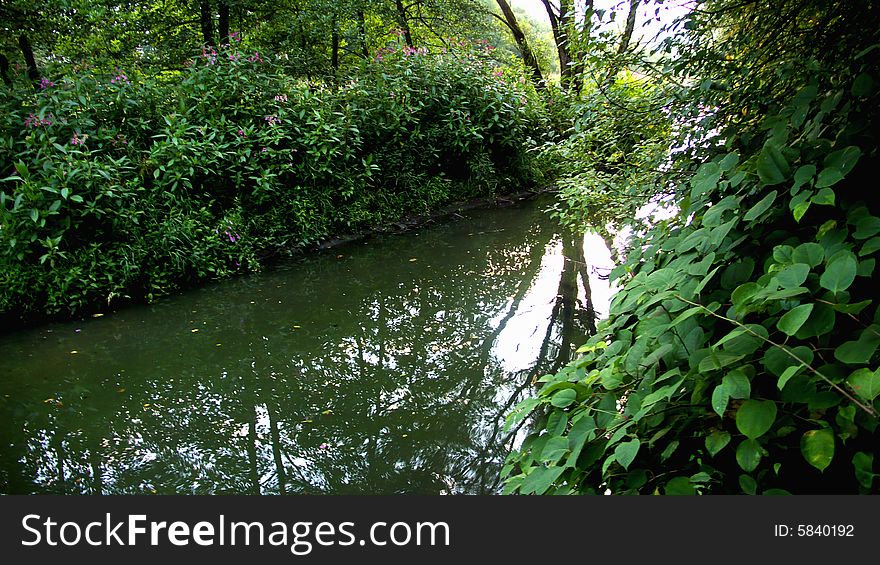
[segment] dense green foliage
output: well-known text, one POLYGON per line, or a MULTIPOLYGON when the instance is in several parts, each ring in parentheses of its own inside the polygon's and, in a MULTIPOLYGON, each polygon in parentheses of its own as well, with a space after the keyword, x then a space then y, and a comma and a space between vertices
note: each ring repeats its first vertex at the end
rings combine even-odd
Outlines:
POLYGON ((672 191, 679 212, 671 219, 636 224, 624 261, 611 275, 621 288, 612 303, 610 315, 574 362, 556 374, 542 377, 539 393, 519 406, 510 417, 510 426, 544 408, 544 417, 507 464, 507 491, 524 493, 874 493, 880 490, 874 458, 878 441, 880 315, 876 261, 880 245, 880 214, 869 188, 878 165, 877 126, 880 41, 877 6, 869 2, 780 1, 765 2, 706 1, 682 23, 685 32, 667 43, 669 56, 644 64, 667 93, 679 147, 657 178, 659 192, 672 191))
POLYGON ((338 85, 316 86, 286 75, 272 57, 235 41, 226 49, 205 48, 182 73, 165 78, 117 71, 108 75, 87 68, 43 83, 39 89, 18 88, 3 99, 0 129, 0 214, 0 312, 17 316, 39 313, 74 312, 127 298, 152 297, 193 282, 258 268, 265 257, 336 234, 383 224, 409 213, 424 213, 445 202, 493 193, 497 188, 534 182, 527 150, 543 119, 533 89, 514 67, 498 65, 486 44, 462 41, 442 55, 392 44, 338 85))

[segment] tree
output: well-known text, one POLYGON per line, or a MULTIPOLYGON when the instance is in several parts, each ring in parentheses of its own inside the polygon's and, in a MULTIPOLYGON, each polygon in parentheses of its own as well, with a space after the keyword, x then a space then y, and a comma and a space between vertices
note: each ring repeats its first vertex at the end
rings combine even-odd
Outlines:
POLYGON ((539 88, 543 88, 543 76, 537 59, 530 46, 528 41, 519 25, 516 17, 507 0, 496 0, 503 14, 503 18, 498 18, 502 20, 510 31, 519 49, 522 56, 523 62, 531 71, 533 83, 539 88))

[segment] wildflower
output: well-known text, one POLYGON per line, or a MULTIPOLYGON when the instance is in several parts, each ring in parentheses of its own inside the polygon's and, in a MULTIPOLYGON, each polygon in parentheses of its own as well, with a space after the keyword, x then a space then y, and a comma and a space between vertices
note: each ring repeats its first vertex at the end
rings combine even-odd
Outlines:
POLYGON ((51 114, 46 118, 41 118, 31 113, 24 121, 25 127, 31 128, 35 128, 43 126, 48 126, 52 124, 52 121, 48 118, 53 118, 51 114))
POLYGON ((495 77, 499 78, 503 77, 503 69, 497 69, 492 73, 495 77))
POLYGON ((229 39, 236 42, 240 42, 242 41, 242 37, 241 37, 239 32, 237 31, 236 31, 230 34, 229 35, 229 39))
POLYGON ((254 52, 254 55, 248 57, 247 60, 250 62, 255 63, 257 62, 262 63, 263 61, 258 52, 254 52))
POLYGON ((264 153, 269 151, 268 148, 264 147, 261 149, 261 153, 264 153))
POLYGON ((80 134, 76 133, 71 139, 70 144, 75 146, 80 145, 85 145, 85 142, 89 136, 88 134, 83 134, 80 138, 80 134))
POLYGON ((240 137, 246 137, 246 134, 243 129, 239 129, 237 133, 240 137))
POLYGON ((324 450, 325 450, 329 449, 329 445, 327 443, 323 443, 319 445, 319 449, 324 450))
POLYGON ((40 82, 40 89, 42 90, 46 90, 47 88, 54 87, 55 83, 51 82, 50 80, 46 78, 42 78, 40 82))
POLYGON ((269 125, 276 125, 281 123, 280 119, 273 115, 271 116, 265 116, 264 119, 267 123, 269 125))
POLYGON ((276 95, 274 98, 275 101, 284 103, 288 101, 288 99, 287 95, 280 94, 282 95, 276 95))

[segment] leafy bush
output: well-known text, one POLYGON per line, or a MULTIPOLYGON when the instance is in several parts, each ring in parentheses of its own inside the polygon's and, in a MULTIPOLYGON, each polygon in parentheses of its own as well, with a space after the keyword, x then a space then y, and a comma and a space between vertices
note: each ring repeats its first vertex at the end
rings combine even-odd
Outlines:
MULTIPOLYGON (((669 494, 720 493, 875 493, 880 491, 874 458, 878 442, 880 310, 876 300, 876 261, 880 245, 880 212, 864 191, 878 165, 876 137, 878 61, 876 46, 860 45, 843 61, 804 56, 775 70, 776 86, 763 83, 751 93, 751 103, 766 109, 760 118, 725 104, 712 113, 702 104, 709 142, 692 152, 701 159, 689 181, 676 186, 679 215, 637 230, 624 262, 611 275, 622 286, 597 334, 579 350, 584 354, 557 374, 543 376, 538 394, 520 404, 508 419, 512 427, 537 410, 546 410, 538 426, 508 459, 506 490, 521 493, 646 493, 669 494)), ((858 39, 877 43, 876 35, 858 39)))
POLYGON ((180 76, 128 76, 121 69, 108 76, 89 69, 43 83, 40 91, 18 89, 2 102, 4 113, 0 126, 0 311, 10 317, 81 312, 129 299, 149 299, 197 282, 260 267, 263 258, 313 242, 337 232, 367 228, 452 201, 535 181, 528 150, 543 118, 536 94, 518 70, 494 64, 481 44, 463 44, 446 54, 432 55, 403 48, 389 49, 340 84, 313 85, 288 77, 272 64, 271 58, 235 41, 228 48, 203 50, 180 76))

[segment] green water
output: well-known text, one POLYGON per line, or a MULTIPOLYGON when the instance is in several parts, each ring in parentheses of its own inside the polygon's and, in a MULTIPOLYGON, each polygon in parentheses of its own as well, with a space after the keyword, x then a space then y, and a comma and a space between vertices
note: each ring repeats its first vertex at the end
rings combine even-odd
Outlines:
POLYGON ((472 211, 457 220, 361 242, 286 263, 265 272, 200 288, 147 306, 127 308, 105 316, 0 334, 0 493, 422 493, 497 493, 505 454, 522 434, 503 431, 503 415, 530 390, 533 379, 565 362, 589 329, 582 240, 563 235, 542 211, 546 203, 527 202, 500 209, 472 211))

